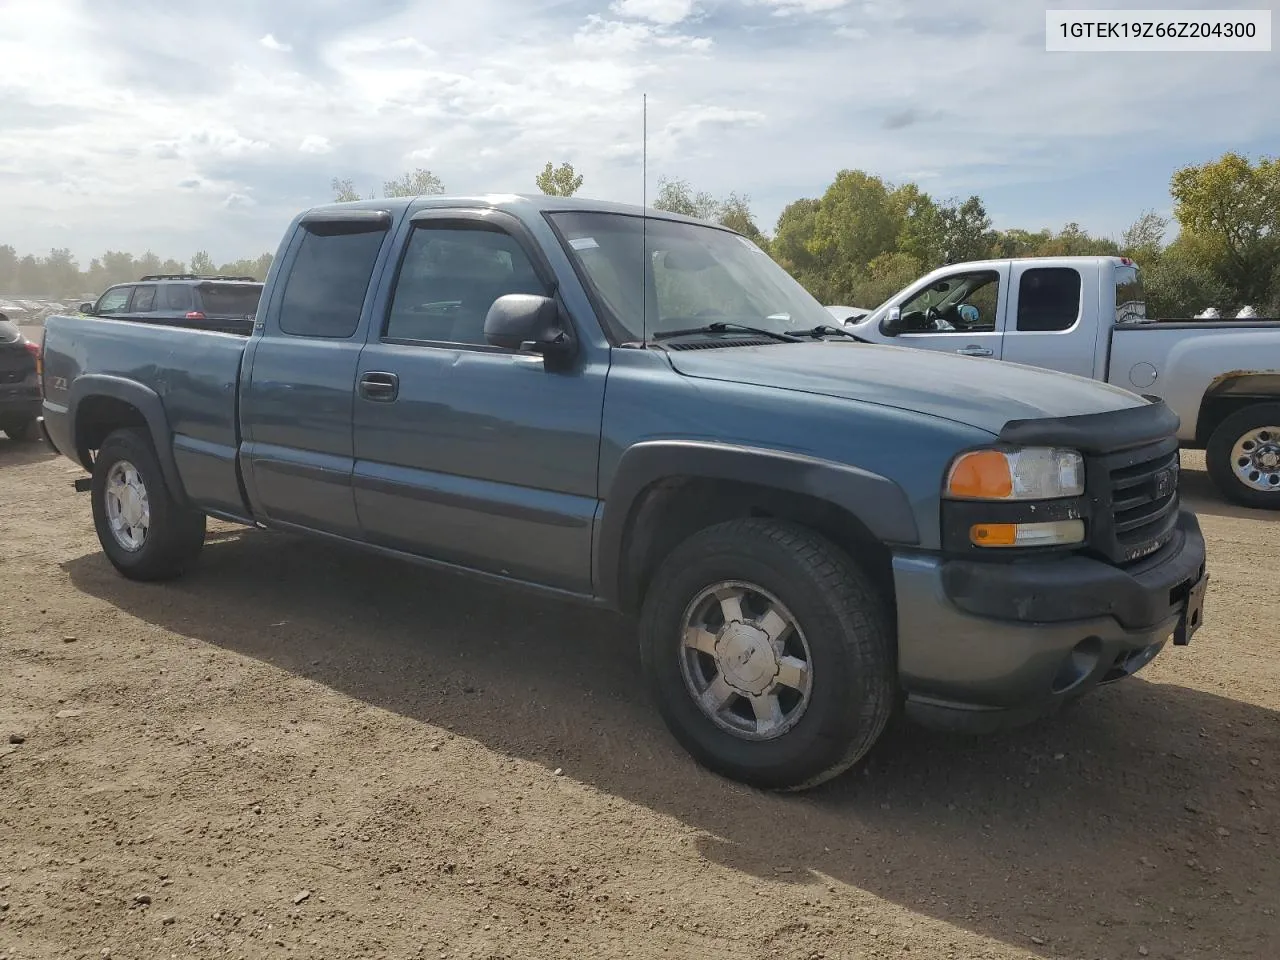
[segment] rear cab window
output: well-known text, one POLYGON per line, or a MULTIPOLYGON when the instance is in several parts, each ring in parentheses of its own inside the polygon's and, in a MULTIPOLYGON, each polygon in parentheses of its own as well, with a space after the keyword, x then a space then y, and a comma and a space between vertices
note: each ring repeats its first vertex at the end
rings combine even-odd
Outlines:
POLYGON ((1141 272, 1135 263, 1124 263, 1116 266, 1114 271, 1115 285, 1116 323, 1141 322, 1147 320, 1147 308, 1141 272))
POLYGON ((1016 328, 1018 332, 1063 332, 1075 326, 1081 314, 1082 294, 1082 281, 1080 273, 1076 269, 1065 267, 1028 268, 1022 275, 1019 282, 1016 328))
POLYGON ((302 337, 336 339, 349 339, 358 328, 364 302, 381 247, 387 235, 387 222, 379 220, 333 221, 302 225, 302 238, 289 269, 279 309, 279 329, 284 334, 302 337))

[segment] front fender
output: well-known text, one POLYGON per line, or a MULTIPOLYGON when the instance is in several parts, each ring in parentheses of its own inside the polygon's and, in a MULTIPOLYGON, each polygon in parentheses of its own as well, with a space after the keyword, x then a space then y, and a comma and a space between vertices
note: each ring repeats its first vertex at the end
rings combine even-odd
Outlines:
POLYGON ((92 463, 82 456, 82 446, 78 435, 79 411, 82 403, 96 398, 107 397, 126 403, 138 410, 144 418, 166 482, 174 496, 181 502, 186 502, 187 496, 174 456, 172 434, 161 398, 153 389, 139 382, 122 377, 104 374, 85 374, 75 380, 70 389, 67 414, 71 452, 86 470, 92 470, 92 463))
POLYGON ((920 542, 915 516, 905 492, 893 480, 857 467, 790 452, 706 441, 665 440, 639 442, 626 450, 618 462, 603 507, 596 543, 593 577, 597 594, 616 604, 624 594, 622 553, 629 526, 645 491, 661 480, 680 477, 746 482, 828 501, 856 518, 882 543, 909 546, 920 542))

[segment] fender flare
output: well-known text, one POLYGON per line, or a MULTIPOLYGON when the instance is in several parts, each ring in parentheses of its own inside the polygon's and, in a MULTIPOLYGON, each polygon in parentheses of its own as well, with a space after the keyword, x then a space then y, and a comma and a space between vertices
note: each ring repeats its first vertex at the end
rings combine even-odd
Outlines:
POLYGON ((153 389, 139 382, 122 377, 103 374, 86 374, 76 379, 71 387, 68 406, 68 419, 70 426, 71 445, 76 458, 86 470, 92 470, 92 464, 79 460, 81 447, 77 433, 78 413, 81 403, 100 397, 108 397, 128 404, 138 410, 144 418, 167 485, 180 502, 187 503, 187 495, 174 457, 173 438, 161 398, 153 389))
POLYGON ((597 594, 617 606, 626 595, 623 550, 637 507, 653 484, 678 477, 745 482, 823 500, 851 514, 878 540, 886 544, 914 545, 920 541, 915 515, 905 491, 892 480, 861 468, 790 452, 709 441, 665 440, 640 442, 626 449, 618 462, 600 517, 596 541, 594 576, 597 594))

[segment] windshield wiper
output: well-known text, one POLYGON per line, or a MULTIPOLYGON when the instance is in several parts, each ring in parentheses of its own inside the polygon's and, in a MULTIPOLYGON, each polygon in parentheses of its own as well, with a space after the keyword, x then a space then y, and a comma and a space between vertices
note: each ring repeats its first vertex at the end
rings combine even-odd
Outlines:
POLYGON ((662 340, 682 336, 712 333, 720 333, 736 331, 765 336, 783 342, 801 342, 799 337, 788 334, 729 321, 718 321, 699 327, 655 332, 652 336, 652 340, 662 340))
POLYGON ((836 326, 823 324, 802 332, 806 335, 816 339, 826 336, 837 335, 853 339, 861 342, 861 338, 849 331, 836 326))

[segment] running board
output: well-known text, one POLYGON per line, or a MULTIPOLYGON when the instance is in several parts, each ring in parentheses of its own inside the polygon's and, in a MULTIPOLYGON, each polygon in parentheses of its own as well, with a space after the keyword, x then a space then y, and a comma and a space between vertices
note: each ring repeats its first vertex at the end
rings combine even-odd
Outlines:
POLYGON ((92 477, 85 477, 83 478, 78 478, 73 481, 74 489, 78 492, 82 493, 91 491, 92 487, 92 477))

